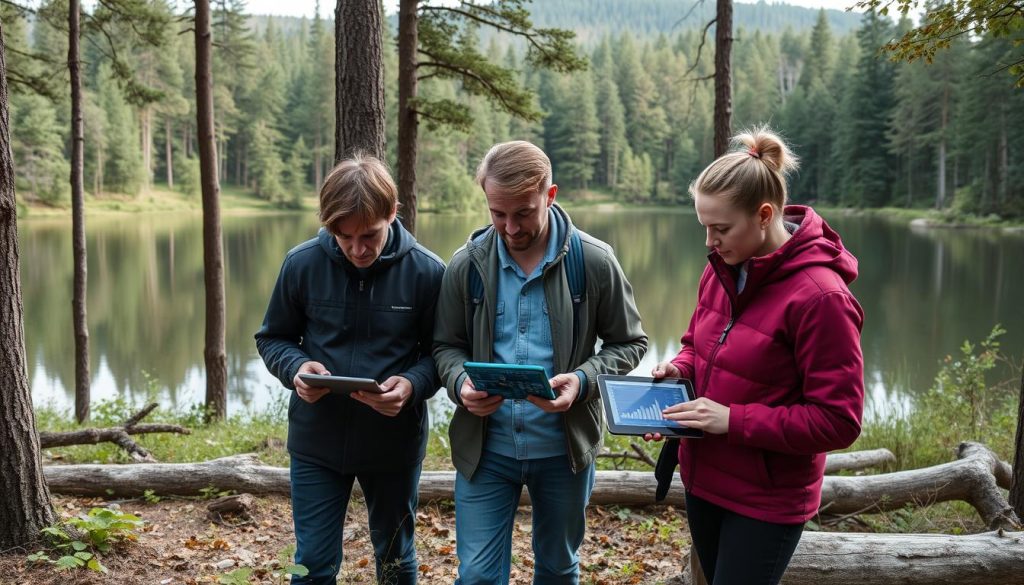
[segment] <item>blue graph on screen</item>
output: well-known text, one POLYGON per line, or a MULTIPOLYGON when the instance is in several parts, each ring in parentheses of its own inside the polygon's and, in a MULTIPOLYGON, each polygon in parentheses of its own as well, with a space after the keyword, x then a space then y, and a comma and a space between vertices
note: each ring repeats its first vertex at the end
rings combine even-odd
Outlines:
POLYGON ((676 385, 654 386, 648 383, 624 382, 614 382, 607 385, 608 393, 614 415, 615 423, 641 426, 647 424, 659 426, 667 424, 678 426, 677 423, 665 420, 662 415, 662 411, 669 406, 686 401, 684 390, 676 385))

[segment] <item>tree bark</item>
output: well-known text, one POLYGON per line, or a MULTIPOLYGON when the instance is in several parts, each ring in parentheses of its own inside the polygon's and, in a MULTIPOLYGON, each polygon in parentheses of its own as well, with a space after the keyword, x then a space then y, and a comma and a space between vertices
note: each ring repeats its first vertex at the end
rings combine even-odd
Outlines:
MULTIPOLYGON (((804 532, 790 563, 780 585, 862 585, 866 583, 879 583, 909 585, 991 585, 1019 583, 1024 562, 1024 533, 996 531, 987 533, 958 536, 939 534, 889 534, 804 532)), ((691 573, 689 583, 704 583, 702 576, 695 578, 691 573)))
POLYGON ((889 449, 879 449, 839 453, 831 453, 826 456, 825 474, 832 474, 842 470, 860 470, 879 466, 886 463, 894 463, 896 459, 894 454, 889 449))
POLYGON ((731 131, 732 100, 731 89, 731 49, 733 40, 732 33, 732 0, 717 0, 715 68, 714 78, 715 92, 714 123, 714 149, 716 158, 724 154, 728 149, 731 131))
POLYGON ((87 319, 87 249, 85 233, 84 198, 84 126, 82 108, 82 86, 80 62, 80 0, 69 0, 69 37, 68 64, 71 86, 71 109, 72 129, 71 168, 72 231, 73 263, 74 267, 72 311, 75 346, 75 418, 80 424, 88 419, 90 411, 90 384, 89 337, 87 319))
POLYGON ((418 34, 418 0, 401 0, 399 8, 398 43, 399 62, 398 97, 399 102, 397 147, 398 165, 398 192, 401 208, 400 212, 403 225, 414 235, 418 203, 416 169, 418 154, 418 115, 413 106, 418 93, 417 64, 418 34))
POLYGON ((212 40, 209 0, 196 0, 196 16, 195 33, 196 55, 197 129, 199 140, 200 165, 203 211, 204 283, 205 287, 205 340, 204 357, 206 369, 206 406, 208 419, 222 420, 226 415, 227 401, 226 391, 227 379, 225 340, 225 297, 223 251, 219 203, 219 184, 217 170, 217 152, 215 140, 211 62, 212 40))
POLYGON ((1024 518, 1024 367, 1022 370, 1021 387, 1019 397, 1018 416, 1015 445, 1015 455, 1012 470, 1012 482, 1009 491, 1009 502, 1020 518, 1024 518))
POLYGON ((336 56, 336 88, 335 103, 336 115, 334 163, 359 151, 385 160, 385 105, 382 48, 382 10, 379 0, 338 0, 336 6, 335 30, 336 56))
POLYGON ((0 550, 26 545, 37 539, 41 529, 54 523, 56 519, 44 479, 27 374, 23 322, 24 313, 20 285, 15 182, 11 148, 3 25, 0 20, 0 300, 0 377, 0 550))

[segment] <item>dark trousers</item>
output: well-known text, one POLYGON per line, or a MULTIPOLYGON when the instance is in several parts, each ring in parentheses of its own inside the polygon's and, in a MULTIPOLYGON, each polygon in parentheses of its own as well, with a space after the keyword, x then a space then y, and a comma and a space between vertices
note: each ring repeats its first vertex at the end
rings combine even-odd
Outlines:
POLYGON ((363 492, 368 512, 370 537, 375 553, 377 582, 381 585, 415 585, 418 568, 414 540, 415 515, 421 466, 417 465, 401 472, 347 475, 292 457, 290 466, 292 508, 297 546, 295 561, 310 570, 308 576, 292 578, 292 584, 315 585, 334 585, 342 563, 343 527, 354 481, 358 480, 363 492))
POLYGON ((687 493, 686 498, 686 509, 692 540, 708 585, 776 585, 781 579, 801 537, 804 524, 778 524, 753 519, 730 511, 687 493))

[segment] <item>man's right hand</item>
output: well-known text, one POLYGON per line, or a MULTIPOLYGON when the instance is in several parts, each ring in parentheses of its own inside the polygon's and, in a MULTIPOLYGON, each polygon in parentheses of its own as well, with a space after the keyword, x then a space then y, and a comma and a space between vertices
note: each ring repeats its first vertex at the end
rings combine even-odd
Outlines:
POLYGON ((670 362, 663 362, 656 365, 652 370, 651 375, 655 378, 664 378, 668 377, 673 378, 677 378, 682 377, 682 373, 677 366, 670 362))
POLYGON ((325 395, 329 393, 330 389, 319 387, 312 387, 308 385, 300 379, 299 374, 306 374, 329 375, 331 374, 321 363, 314 361, 306 361, 301 365, 293 379, 293 384, 299 397, 303 400, 311 404, 316 402, 325 395))
POLYGON ((504 399, 501 395, 491 395, 483 391, 477 391, 470 378, 467 375, 460 390, 460 397, 465 408, 475 415, 482 417, 487 416, 499 409, 504 399))

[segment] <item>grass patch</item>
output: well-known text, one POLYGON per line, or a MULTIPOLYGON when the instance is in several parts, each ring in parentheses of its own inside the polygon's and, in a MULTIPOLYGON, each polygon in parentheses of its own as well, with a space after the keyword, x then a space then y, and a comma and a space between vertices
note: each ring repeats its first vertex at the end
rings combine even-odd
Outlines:
MULTIPOLYGON (((156 183, 146 192, 135 195, 115 193, 104 193, 97 195, 85 193, 85 208, 87 216, 114 215, 128 213, 202 212, 202 200, 199 194, 190 195, 167 187, 165 183, 156 183)), ((238 215, 291 212, 297 210, 282 210, 249 189, 228 184, 220 186, 220 208, 225 215, 238 215)), ((35 201, 26 202, 18 198, 18 219, 33 217, 65 217, 71 214, 70 200, 57 205, 50 205, 35 201)), ((309 194, 303 198, 303 205, 298 211, 314 211, 317 207, 316 195, 311 188, 309 194)))
MULTIPOLYGON (((287 466, 289 458, 285 445, 287 433, 287 395, 282 393, 270 407, 261 412, 244 412, 229 416, 225 421, 208 424, 203 423, 203 409, 199 404, 185 411, 154 410, 143 422, 178 424, 191 429, 191 435, 163 433, 134 435, 133 439, 151 452, 158 461, 168 463, 198 462, 243 453, 255 452, 266 465, 287 466)), ((127 463, 131 461, 125 451, 110 442, 94 445, 80 445, 45 449, 46 456, 67 463, 127 463)), ((142 406, 120 399, 103 401, 93 405, 91 418, 86 427, 118 426, 142 406)), ((68 431, 82 428, 74 422, 72 413, 47 407, 36 409, 37 428, 49 431, 68 431)))
POLYGON ((925 394, 917 399, 908 415, 893 414, 879 418, 865 425, 860 438, 850 450, 888 448, 896 457, 895 469, 914 469, 945 463, 954 459, 957 447, 962 441, 975 441, 985 444, 1002 459, 1008 460, 1013 458, 1017 418, 1017 379, 990 381, 991 372, 999 363, 1009 363, 1011 371, 1020 371, 1019 364, 1013 364, 1002 351, 998 340, 1005 332, 998 324, 983 341, 975 343, 965 340, 958 355, 945 356, 934 384, 925 394))

